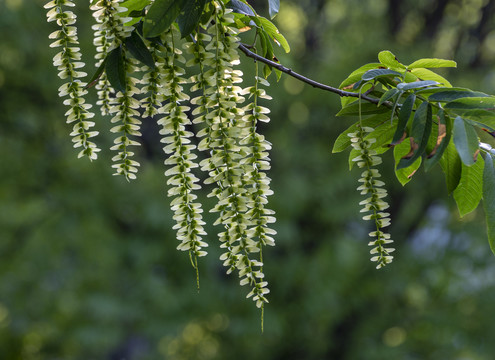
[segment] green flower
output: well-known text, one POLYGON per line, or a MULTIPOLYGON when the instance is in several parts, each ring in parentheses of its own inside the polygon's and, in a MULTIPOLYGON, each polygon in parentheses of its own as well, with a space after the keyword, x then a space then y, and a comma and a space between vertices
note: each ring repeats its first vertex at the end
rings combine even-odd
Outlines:
POLYGON ((217 198, 217 203, 211 211, 219 214, 215 224, 222 224, 225 230, 219 233, 220 246, 224 251, 220 258, 229 273, 237 270, 241 285, 249 285, 252 289, 248 296, 253 298, 259 308, 268 301, 265 296, 268 292, 267 283, 264 279, 261 249, 263 245, 273 245, 273 231, 267 225, 274 222, 273 211, 265 208, 267 197, 272 194, 265 171, 269 169, 268 150, 272 147, 256 130, 257 121, 268 121, 268 110, 257 103, 259 97, 269 98, 259 85, 263 80, 257 77, 254 88, 242 89, 239 85, 242 81, 242 72, 233 68, 239 64, 237 29, 233 28, 234 18, 231 10, 223 8, 220 4, 216 4, 212 24, 207 30, 207 34, 198 35, 195 43, 187 46, 186 50, 196 55, 187 65, 198 65, 201 72, 190 79, 193 83, 192 90, 202 92, 191 101, 196 107, 193 111, 194 123, 203 124, 203 128, 197 133, 201 138, 199 149, 208 152, 210 156, 200 163, 201 169, 208 173, 209 177, 204 183, 217 185, 208 196, 217 198), (239 105, 244 103, 246 94, 252 95, 253 103, 243 107, 239 105))
POLYGON ((58 76, 63 80, 68 81, 59 88, 59 96, 66 99, 62 102, 70 108, 66 113, 67 119, 67 123, 74 125, 71 134, 74 148, 81 148, 78 157, 86 156, 91 160, 97 159, 97 154, 100 150, 90 139, 99 133, 90 129, 96 124, 88 119, 94 118, 94 113, 90 112, 91 104, 86 103, 84 97, 87 93, 85 88, 86 84, 79 79, 88 75, 80 70, 85 65, 81 60, 81 56, 77 34, 77 30, 75 26, 76 20, 76 16, 73 12, 64 10, 64 7, 75 7, 74 3, 67 0, 54 0, 47 3, 44 7, 49 10, 47 14, 47 22, 56 22, 60 29, 53 32, 48 36, 55 41, 49 46, 55 48, 61 47, 61 51, 54 56, 53 60, 53 64, 59 70, 58 76))
POLYGON ((95 32, 94 43, 97 50, 97 66, 100 66, 111 50, 121 48, 124 72, 125 91, 116 91, 111 86, 106 74, 102 74, 96 86, 99 99, 97 103, 101 108, 102 115, 113 114, 111 122, 117 124, 111 128, 111 132, 118 134, 111 149, 119 152, 112 159, 115 171, 114 175, 123 175, 128 180, 135 179, 140 163, 132 159, 135 153, 129 150, 129 146, 136 146, 140 144, 131 138, 141 136, 140 129, 141 122, 138 118, 140 115, 138 110, 141 106, 140 102, 134 97, 142 92, 135 86, 140 82, 130 75, 137 69, 134 61, 127 57, 127 52, 123 45, 126 37, 130 36, 133 27, 124 25, 129 19, 118 15, 127 11, 127 9, 118 5, 123 1, 115 0, 101 0, 90 6, 97 23, 92 27, 95 32))
POLYGON ((361 154, 351 160, 357 163, 358 167, 367 169, 361 175, 359 182, 362 183, 357 189, 361 195, 367 195, 366 199, 358 203, 364 207, 360 211, 368 214, 363 216, 364 220, 375 222, 376 231, 370 232, 369 237, 377 238, 368 244, 374 248, 369 252, 373 255, 370 261, 377 262, 377 270, 392 261, 393 256, 389 255, 396 249, 387 246, 392 242, 389 234, 383 232, 382 229, 390 225, 390 214, 383 211, 390 207, 383 199, 387 196, 386 190, 382 188, 386 183, 377 179, 381 176, 378 170, 373 168, 381 163, 381 159, 377 154, 375 150, 370 149, 370 145, 374 143, 376 139, 365 139, 367 133, 371 133, 374 129, 367 127, 358 126, 358 132, 347 134, 351 139, 351 146, 361 154))
POLYGON ((194 134, 186 129, 191 123, 185 113, 191 109, 183 104, 190 98, 183 90, 183 85, 188 82, 183 76, 186 72, 179 64, 186 62, 180 50, 175 47, 174 38, 180 38, 176 30, 173 28, 162 37, 163 48, 156 52, 156 55, 165 54, 163 58, 159 57, 157 63, 159 74, 153 75, 161 83, 155 87, 160 92, 160 96, 166 101, 164 105, 157 109, 157 113, 160 118, 157 123, 161 126, 160 133, 163 137, 161 142, 165 144, 164 151, 169 156, 165 162, 170 168, 164 173, 168 179, 167 184, 171 186, 168 192, 168 196, 173 197, 171 204, 176 224, 173 228, 177 230, 177 238, 180 242, 177 249, 189 252, 193 266, 197 269, 197 258, 208 254, 202 249, 209 245, 201 239, 206 234, 203 225, 201 204, 197 201, 197 196, 194 192, 200 189, 199 180, 191 171, 199 166, 195 161, 198 157, 194 152, 197 147, 190 142, 194 134))

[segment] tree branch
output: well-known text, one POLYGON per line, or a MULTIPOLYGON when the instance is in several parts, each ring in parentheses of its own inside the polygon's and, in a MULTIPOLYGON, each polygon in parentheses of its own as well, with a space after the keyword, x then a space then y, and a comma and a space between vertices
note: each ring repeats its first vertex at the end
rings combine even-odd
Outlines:
POLYGON ((267 59, 253 52, 246 47, 247 46, 239 42, 239 49, 247 56, 254 59, 255 61, 259 61, 268 65, 299 80, 312 86, 320 89, 334 93, 342 97, 351 97, 360 98, 369 102, 378 104, 380 99, 372 98, 364 94, 360 94, 358 93, 345 91, 328 85, 323 84, 301 75, 293 70, 273 61, 267 59))

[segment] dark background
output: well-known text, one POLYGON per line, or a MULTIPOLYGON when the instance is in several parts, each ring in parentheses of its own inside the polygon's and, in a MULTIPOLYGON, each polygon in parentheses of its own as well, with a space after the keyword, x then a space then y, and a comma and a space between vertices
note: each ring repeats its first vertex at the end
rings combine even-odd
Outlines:
MULTIPOLYGON (((56 51, 48 47, 53 24, 47 24, 42 0, 0 0, 0 359, 12 360, 127 359, 452 359, 475 360, 493 359, 495 348, 495 287, 495 261, 486 239, 482 208, 460 220, 452 198, 448 196, 439 166, 426 174, 421 168, 404 190, 393 175, 391 155, 386 154, 381 170, 387 182, 392 208, 392 234, 397 250, 394 263, 378 272, 369 260, 367 225, 359 215, 358 170, 348 172, 347 153, 331 155, 332 142, 353 120, 333 116, 340 109, 338 96, 305 86, 285 76, 278 83, 271 77, 271 123, 261 130, 273 144, 271 177, 274 194, 269 205, 277 211, 277 247, 265 250, 265 272, 271 288, 270 304, 266 307, 264 333, 260 332, 260 314, 234 276, 226 276, 220 261, 215 228, 208 228, 209 256, 200 260, 201 291, 197 293, 195 275, 186 253, 177 252, 161 151, 153 120, 145 120, 139 179, 129 184, 122 178, 112 176, 108 118, 97 118, 102 154, 96 163, 75 157, 57 88, 61 85, 51 60, 56 51)), ((405 64, 425 56, 457 60, 459 68, 442 73, 454 84, 495 94, 495 1, 472 0, 430 1, 357 0, 283 1, 277 23, 293 47, 291 54, 276 53, 283 64, 316 80, 336 86, 354 69, 375 59, 379 51, 389 49, 405 64)), ((93 22, 84 1, 77 1, 83 58, 90 66, 93 52, 90 26, 93 22)), ((252 73, 252 59, 243 58, 245 73, 252 73)), ((251 2, 264 15, 265 1, 251 2)))

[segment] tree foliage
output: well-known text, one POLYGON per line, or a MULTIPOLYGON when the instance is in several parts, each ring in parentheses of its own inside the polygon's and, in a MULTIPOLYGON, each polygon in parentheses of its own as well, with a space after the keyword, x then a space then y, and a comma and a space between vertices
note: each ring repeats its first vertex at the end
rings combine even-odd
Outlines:
MULTIPOLYGON (((278 80, 285 73, 307 83, 340 96, 342 108, 338 116, 356 117, 357 121, 337 138, 333 151, 339 152, 352 147, 349 157, 350 168, 355 164, 363 170, 358 189, 366 198, 360 202, 365 219, 373 222, 371 258, 379 269, 392 261, 391 235, 382 230, 391 224, 384 184, 376 167, 381 163, 381 155, 393 148, 394 166, 397 178, 402 185, 408 184, 422 163, 426 171, 439 164, 445 175, 448 192, 453 194, 461 216, 471 213, 484 198, 489 240, 493 245, 493 214, 490 204, 495 202, 492 186, 494 149, 489 143, 495 135, 494 109, 495 97, 471 89, 454 87, 440 74, 431 70, 457 66, 452 60, 424 58, 405 66, 389 50, 378 53, 378 62, 361 66, 336 88, 309 79, 280 64, 275 54, 277 46, 289 53, 289 44, 271 20, 261 17, 246 0, 178 0, 93 0, 91 6, 96 23, 93 27, 97 70, 87 83, 80 81, 85 75, 78 45, 75 13, 67 9, 75 5, 70 0, 54 0, 46 4, 49 22, 54 22, 60 27, 51 34, 52 46, 62 50, 53 58, 61 79, 67 81, 58 91, 68 108, 67 123, 74 123, 72 135, 75 148, 81 148, 78 156, 95 160, 99 150, 93 140, 96 134, 90 105, 84 100, 89 88, 96 87, 101 115, 112 115, 115 155, 112 160, 116 175, 122 175, 128 180, 135 180, 140 164, 132 149, 139 144, 142 117, 154 117, 158 123, 167 165, 166 175, 180 250, 188 251, 194 268, 198 269, 198 258, 207 255, 202 204, 196 193, 200 187, 196 167, 206 173, 204 184, 213 186, 209 196, 218 199, 211 211, 218 214, 215 224, 222 226, 219 237, 223 253, 220 257, 228 273, 237 272, 241 285, 250 285, 249 295, 261 309, 267 301, 268 283, 264 278, 262 249, 267 245, 274 245, 272 224, 275 220, 267 200, 272 193, 267 172, 270 168, 268 153, 272 145, 258 132, 260 123, 269 121, 269 109, 263 104, 272 98, 266 94, 267 78, 274 71, 278 80), (255 74, 251 86, 243 87, 243 73, 235 67, 240 64, 240 51, 254 59, 255 74), (197 149, 207 155, 198 162, 197 149)), ((268 1, 269 15, 274 18, 279 9, 279 1, 268 1)))

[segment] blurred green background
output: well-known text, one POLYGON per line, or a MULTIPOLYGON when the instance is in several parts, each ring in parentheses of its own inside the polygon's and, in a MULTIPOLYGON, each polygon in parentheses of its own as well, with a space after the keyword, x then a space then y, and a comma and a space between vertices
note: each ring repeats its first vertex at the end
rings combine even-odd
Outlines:
MULTIPOLYGON (((273 144, 271 176, 275 193, 270 204, 278 213, 276 247, 265 250, 265 270, 271 289, 270 302, 265 311, 265 331, 260 333, 260 314, 235 277, 226 276, 218 257, 216 229, 209 228, 210 255, 200 264, 201 290, 197 293, 195 275, 186 253, 177 252, 166 190, 162 152, 153 120, 145 120, 141 172, 133 184, 112 175, 108 118, 97 119, 103 151, 97 163, 76 159, 56 88, 61 85, 51 60, 56 51, 48 47, 53 24, 47 24, 42 0, 0 0, 0 360, 126 359, 130 360, 183 359, 493 359, 495 352, 495 260, 487 244, 481 208, 460 221, 439 167, 426 174, 421 169, 404 190, 394 177, 390 153, 386 155, 382 171, 387 181, 392 209, 392 234, 397 250, 394 263, 377 272, 369 259, 366 223, 360 220, 357 188, 358 171, 348 172, 347 154, 330 154, 334 139, 352 120, 333 116, 339 110, 339 98, 284 77, 277 83, 272 77, 272 121, 262 131, 273 144)), ((459 67, 444 74, 455 84, 495 94, 495 1, 471 0, 373 0, 283 0, 277 23, 293 47, 290 55, 279 53, 281 62, 310 77, 335 86, 359 65, 376 60, 376 53, 388 48, 407 64, 420 57, 454 58, 459 67)), ((84 2, 78 1, 83 60, 90 64, 93 51, 90 26, 92 20, 84 2)), ((265 0, 251 1, 265 15, 265 0)), ((244 59, 245 72, 253 71, 251 59, 244 59)))

